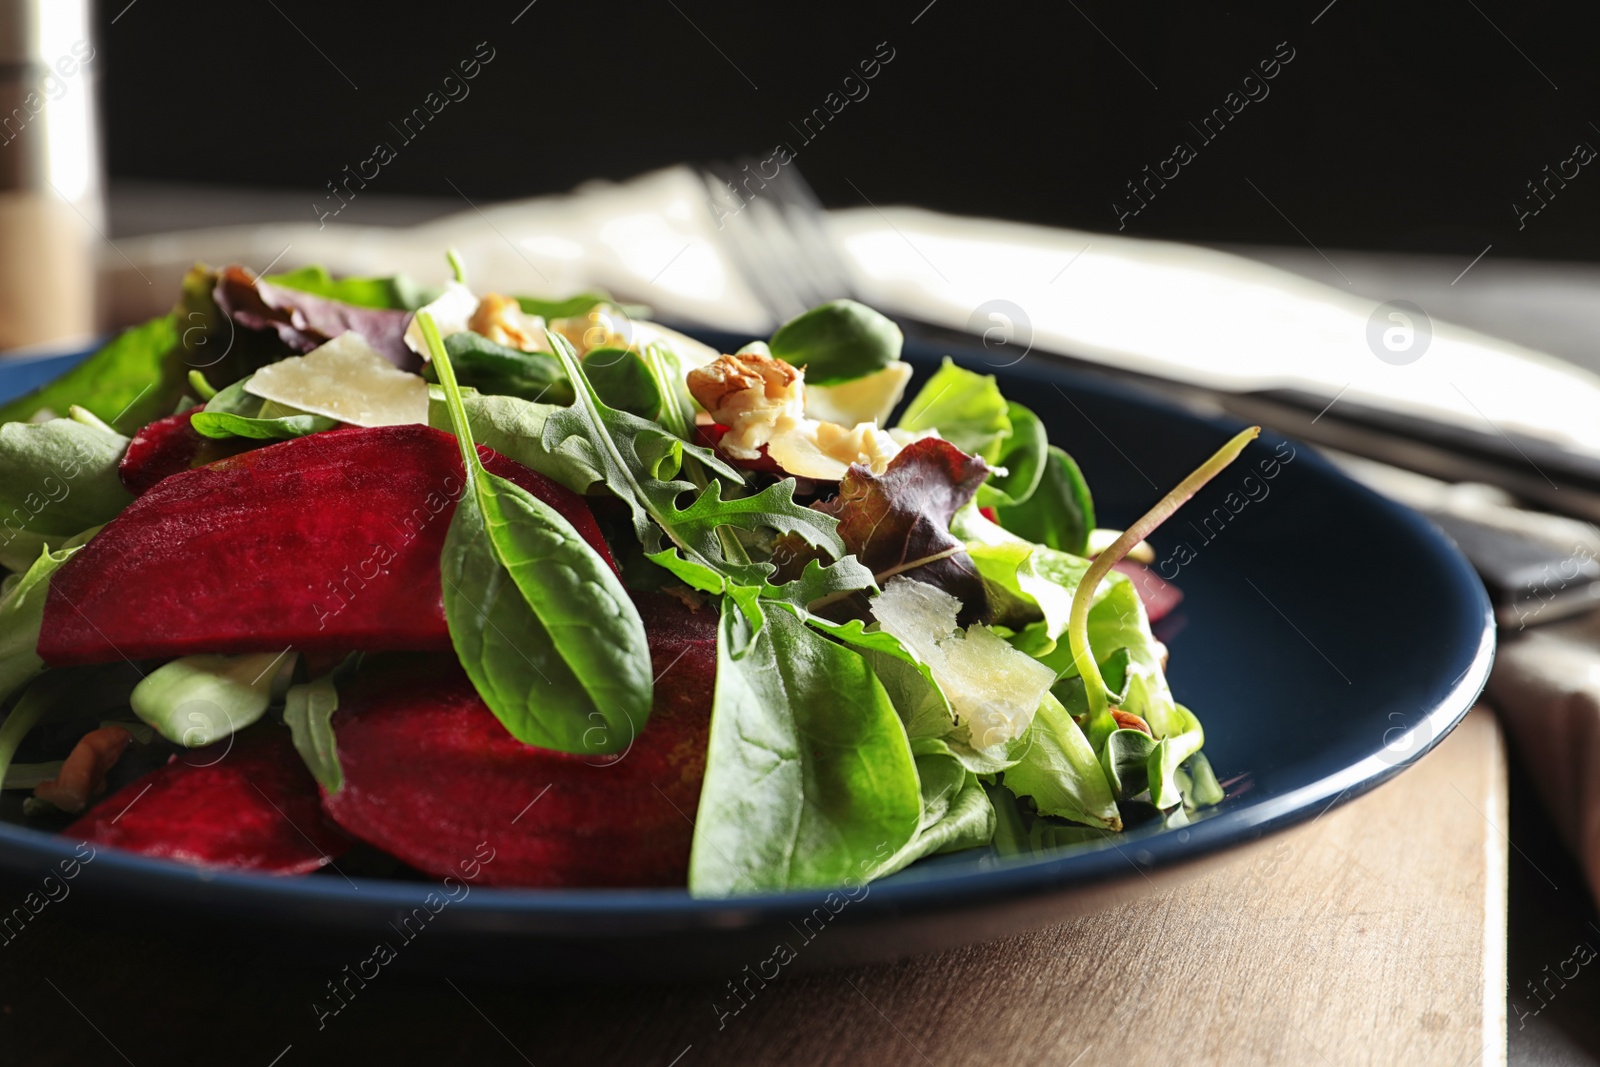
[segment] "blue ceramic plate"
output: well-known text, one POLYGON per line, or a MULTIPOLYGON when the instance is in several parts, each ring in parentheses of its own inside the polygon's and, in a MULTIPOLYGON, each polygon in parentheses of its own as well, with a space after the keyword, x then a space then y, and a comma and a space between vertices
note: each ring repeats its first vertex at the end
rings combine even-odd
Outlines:
MULTIPOLYGON (((740 964, 767 957, 779 936, 803 941, 802 966, 886 958, 1014 933, 1098 909, 1190 874, 1206 862, 1371 790, 1427 753, 1466 713, 1486 681, 1495 641, 1490 607, 1475 573, 1446 540, 1423 518, 1351 482, 1304 446, 1266 434, 1154 538, 1159 570, 1185 593, 1181 608, 1157 629, 1170 648, 1170 681, 1178 699, 1196 711, 1208 731, 1205 750, 1230 795, 1213 813, 1182 829, 1135 831, 1100 845, 1005 861, 983 850, 938 857, 846 897, 814 892, 701 901, 675 890, 548 891, 477 888, 439 912, 408 957, 429 966, 522 971, 536 958, 541 974, 608 977, 735 973, 740 964)), ((1079 375, 1038 354, 1006 368, 986 366, 983 349, 955 351, 959 362, 998 374, 1006 395, 1030 405, 1080 463, 1095 495, 1101 525, 1117 526, 1137 516, 1239 427, 1230 421, 1202 418, 1130 389, 1079 375)), ((76 884, 80 890, 177 912, 302 934, 327 954, 393 934, 389 924, 422 904, 430 883, 322 875, 293 879, 217 874, 103 849, 76 884)), ((35 880, 73 851, 74 841, 0 822, 0 871, 35 880)), ((0 365, 0 398, 8 398, 61 372, 76 356, 0 365)), ((945 351, 908 343, 907 356, 926 374, 945 351)))

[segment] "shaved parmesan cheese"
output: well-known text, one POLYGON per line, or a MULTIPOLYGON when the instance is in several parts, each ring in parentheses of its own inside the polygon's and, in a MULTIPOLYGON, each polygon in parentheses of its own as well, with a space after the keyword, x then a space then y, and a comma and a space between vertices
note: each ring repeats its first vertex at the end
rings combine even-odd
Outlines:
POLYGON ((871 600, 871 610, 884 631, 895 637, 929 669, 950 704, 958 723, 967 726, 973 747, 985 748, 1019 738, 1027 728, 1056 677, 1055 671, 1013 647, 987 626, 976 624, 963 631, 956 624, 961 602, 941 589, 900 576, 887 582, 883 591, 871 600))
POLYGON ((421 377, 396 368, 355 332, 346 332, 303 356, 292 357, 262 368, 250 378, 245 391, 271 402, 359 426, 385 426, 428 422, 428 385, 421 377))
MULTIPOLYGON (((430 313, 438 328, 441 338, 469 330, 469 322, 478 308, 479 300, 465 285, 452 280, 446 285, 442 295, 418 310, 430 313)), ((406 345, 426 362, 431 359, 430 353, 414 315, 412 321, 408 324, 404 338, 406 345)))
POLYGON ((901 398, 912 374, 912 366, 902 361, 897 361, 876 372, 854 380, 823 386, 807 383, 805 397, 806 416, 820 421, 848 426, 869 422, 884 426, 901 398))

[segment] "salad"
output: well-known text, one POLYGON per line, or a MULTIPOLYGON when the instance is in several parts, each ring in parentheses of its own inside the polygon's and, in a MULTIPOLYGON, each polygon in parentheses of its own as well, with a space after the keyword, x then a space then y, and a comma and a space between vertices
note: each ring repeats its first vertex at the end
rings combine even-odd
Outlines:
POLYGON ((346 866, 521 886, 683 886, 703 897, 851 883, 883 877, 934 853, 990 847, 1005 855, 1112 837, 1139 823, 1181 824, 1222 798, 1196 716, 1172 698, 1152 623, 1179 595, 1136 564, 1147 536, 1256 435, 1241 432, 1125 532, 1096 529, 1092 497, 1075 462, 993 378, 945 360, 904 404, 913 375, 894 322, 851 300, 822 304, 732 353, 717 352, 598 292, 555 301, 474 291, 452 252, 453 280, 430 292, 402 278, 335 278, 317 267, 260 278, 241 268, 192 270, 173 313, 128 330, 60 378, 0 410, 0 781, 16 817, 86 841, 205 867, 290 875, 346 866))

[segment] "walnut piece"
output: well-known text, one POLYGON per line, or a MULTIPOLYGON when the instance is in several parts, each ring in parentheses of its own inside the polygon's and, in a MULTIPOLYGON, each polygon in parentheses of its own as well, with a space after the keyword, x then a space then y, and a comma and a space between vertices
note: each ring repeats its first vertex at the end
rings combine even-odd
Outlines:
POLYGON ((468 322, 468 329, 498 344, 528 352, 549 350, 544 335, 544 323, 542 318, 524 313, 515 299, 496 293, 488 293, 482 297, 468 322))

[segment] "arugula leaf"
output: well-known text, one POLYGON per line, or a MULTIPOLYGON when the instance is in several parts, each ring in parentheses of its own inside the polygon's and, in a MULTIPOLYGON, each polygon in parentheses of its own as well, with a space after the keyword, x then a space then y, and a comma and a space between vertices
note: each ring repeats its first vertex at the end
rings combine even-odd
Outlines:
POLYGON ((330 796, 338 793, 343 786, 343 775, 337 752, 336 740, 330 719, 338 707, 338 695, 334 680, 334 672, 330 672, 307 683, 291 686, 285 695, 284 720, 291 731, 293 745, 320 786, 330 796))
POLYGON ((306 266, 292 271, 263 276, 262 280, 274 285, 362 307, 381 309, 413 311, 425 304, 431 295, 403 275, 380 277, 347 277, 335 279, 322 266, 306 266))
POLYGON ((808 384, 827 385, 852 380, 877 372, 898 360, 903 343, 903 334, 894 322, 875 310, 852 300, 838 299, 808 310, 785 323, 773 334, 767 347, 771 355, 803 369, 808 384))
POLYGON ((998 461, 1003 443, 1013 430, 1008 405, 992 375, 981 375, 958 366, 946 356, 941 366, 913 400, 899 422, 898 429, 916 432, 934 430, 959 449, 993 464, 998 461))
POLYGON ((0 427, 0 565, 17 572, 28 568, 47 544, 57 545, 87 528, 103 524, 115 516, 133 499, 118 476, 118 464, 130 440, 80 410, 79 417, 54 419, 43 423, 8 423, 0 427))
POLYGON ((998 471, 978 490, 977 501, 980 506, 995 507, 1020 504, 1030 499, 1039 485, 1045 470, 1048 451, 1047 435, 1043 424, 1033 412, 1020 404, 1010 402, 1007 406, 1008 418, 1011 424, 1011 433, 1002 441, 996 464, 1006 470, 1003 474, 998 471))
POLYGON ((141 425, 165 414, 176 396, 154 386, 162 382, 170 353, 179 343, 178 318, 175 312, 128 329, 55 380, 0 406, 0 422, 29 421, 42 412, 58 415, 77 403, 107 422, 118 421, 127 426, 141 425))
POLYGON ((748 559, 719 534, 725 528, 749 532, 769 530, 799 538, 805 544, 828 551, 836 559, 847 555, 834 518, 793 502, 794 481, 786 478, 753 496, 723 500, 721 481, 710 481, 687 508, 678 508, 677 499, 697 486, 677 477, 687 457, 738 485, 743 478, 710 449, 689 443, 656 423, 612 408, 602 401, 568 341, 551 332, 547 335, 577 393, 573 406, 550 413, 544 424, 540 442, 546 452, 564 452, 581 457, 595 476, 628 506, 636 535, 649 558, 710 592, 729 585, 762 586, 775 571, 773 563, 748 559))
POLYGON ((1040 814, 1118 830, 1122 827, 1113 788, 1090 743, 1066 709, 1053 695, 1047 695, 1037 712, 1030 730, 1030 746, 1017 764, 1004 772, 1004 784, 1018 796, 1031 796, 1040 814))
POLYGON ((719 629, 716 689, 704 783, 696 821, 689 876, 690 893, 702 896, 836 884, 847 879, 866 879, 914 838, 922 823, 922 798, 910 744, 886 693, 858 654, 815 633, 784 606, 762 607, 753 590, 740 589, 726 602, 719 629))
MULTIPOLYGON (((471 330, 462 330, 445 337, 444 342, 460 384, 486 394, 510 396, 555 405, 566 405, 572 402, 572 390, 558 361, 548 353, 525 351, 499 344, 471 330)), ((430 363, 423 368, 423 376, 432 383, 437 381, 437 370, 430 363)))
POLYGON ((50 576, 63 565, 99 530, 97 526, 68 540, 57 550, 43 549, 26 571, 8 576, 0 586, 0 705, 46 668, 36 649, 38 643, 50 576))
POLYGON ((431 316, 422 311, 417 318, 442 382, 468 481, 451 523, 441 558, 445 611, 453 646, 480 695, 513 737, 528 744, 573 753, 613 752, 627 747, 644 725, 652 708, 653 682, 647 640, 640 614, 610 567, 556 510, 516 484, 488 473, 482 465, 448 356, 431 316))
POLYGON ((985 501, 980 490, 980 503, 992 503, 1002 526, 1027 540, 1080 557, 1086 550, 1089 534, 1094 529, 1095 516, 1091 494, 1079 468, 1071 456, 1058 447, 1050 446, 1047 450, 1036 487, 1030 495, 1015 502, 1001 500, 985 501))
POLYGON ((863 465, 853 465, 841 481, 838 497, 817 504, 815 509, 838 518, 838 535, 847 549, 881 582, 902 574, 949 593, 961 601, 963 624, 985 617, 989 608, 983 583, 963 543, 950 533, 951 519, 972 497, 989 472, 983 461, 961 452, 947 441, 928 438, 912 442, 898 453, 879 476, 863 465))
POLYGON ((922 811, 917 834, 872 874, 880 877, 893 873, 926 856, 986 845, 994 838, 997 823, 996 814, 976 774, 969 770, 942 740, 923 739, 912 744, 919 783, 922 811))
POLYGON ((238 655, 199 654, 174 659, 146 676, 133 690, 128 701, 135 714, 169 741, 195 749, 219 741, 259 720, 271 704, 275 682, 293 666, 297 653, 249 653, 238 655))

